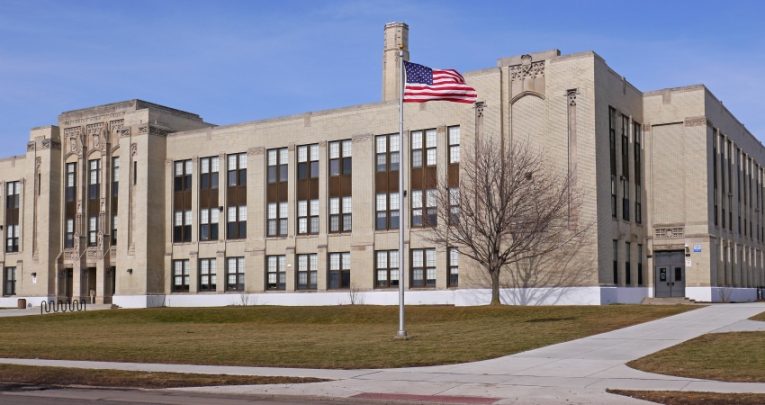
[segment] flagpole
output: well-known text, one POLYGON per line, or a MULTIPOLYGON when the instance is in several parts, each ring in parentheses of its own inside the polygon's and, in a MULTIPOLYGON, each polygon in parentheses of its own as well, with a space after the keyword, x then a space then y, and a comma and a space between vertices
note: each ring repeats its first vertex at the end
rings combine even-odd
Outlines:
POLYGON ((403 61, 404 53, 402 47, 399 51, 400 84, 399 111, 399 201, 399 303, 399 328, 397 334, 397 338, 406 339, 407 335, 405 328, 405 302, 404 298, 405 288, 405 263, 404 244, 405 206, 404 199, 405 195, 404 186, 404 158, 406 155, 404 141, 404 104, 403 100, 404 96, 405 76, 404 65, 403 61))

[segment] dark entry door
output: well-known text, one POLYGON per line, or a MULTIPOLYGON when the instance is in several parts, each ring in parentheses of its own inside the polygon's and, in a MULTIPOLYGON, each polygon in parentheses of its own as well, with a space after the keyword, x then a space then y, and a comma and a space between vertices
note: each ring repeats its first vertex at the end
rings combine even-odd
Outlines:
POLYGON ((67 301, 71 301, 73 294, 73 269, 64 269, 61 273, 61 277, 59 281, 59 296, 64 297, 67 301))
POLYGON ((668 252, 656 252, 654 256, 655 270, 655 297, 685 297, 685 255, 683 251, 672 251, 668 252))

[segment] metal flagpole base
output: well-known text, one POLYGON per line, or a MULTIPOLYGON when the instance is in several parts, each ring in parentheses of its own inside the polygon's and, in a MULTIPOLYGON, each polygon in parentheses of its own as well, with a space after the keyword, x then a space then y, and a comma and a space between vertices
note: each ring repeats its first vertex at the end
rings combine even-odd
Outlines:
POLYGON ((396 340, 409 340, 410 337, 408 336, 406 331, 404 330, 399 330, 394 338, 396 340))

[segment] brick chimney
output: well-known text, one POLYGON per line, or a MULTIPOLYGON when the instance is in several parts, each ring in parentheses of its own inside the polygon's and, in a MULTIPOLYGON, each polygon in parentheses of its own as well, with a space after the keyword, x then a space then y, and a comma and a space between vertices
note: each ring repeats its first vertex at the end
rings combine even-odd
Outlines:
POLYGON ((400 22, 392 22, 386 24, 384 28, 383 77, 382 84, 382 97, 383 101, 390 101, 398 99, 401 85, 400 80, 401 75, 399 70, 398 51, 403 49, 403 57, 405 61, 409 61, 408 34, 408 24, 400 22))

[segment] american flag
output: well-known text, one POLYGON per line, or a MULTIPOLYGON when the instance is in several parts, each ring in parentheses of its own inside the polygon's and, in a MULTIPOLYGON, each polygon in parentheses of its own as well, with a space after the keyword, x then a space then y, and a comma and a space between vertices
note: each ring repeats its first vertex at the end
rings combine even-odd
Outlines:
POLYGON ((406 61, 404 62, 406 77, 406 82, 404 92, 404 102, 424 102, 438 100, 463 103, 475 103, 477 96, 475 89, 465 84, 464 77, 454 69, 432 69, 428 67, 406 61))

